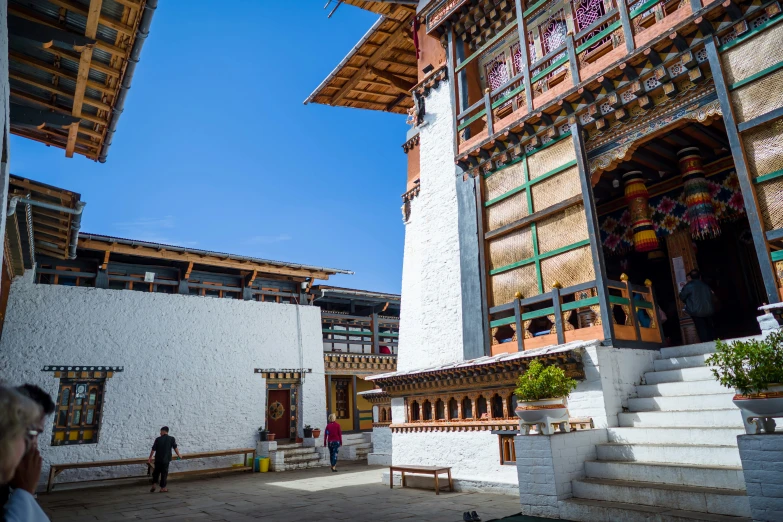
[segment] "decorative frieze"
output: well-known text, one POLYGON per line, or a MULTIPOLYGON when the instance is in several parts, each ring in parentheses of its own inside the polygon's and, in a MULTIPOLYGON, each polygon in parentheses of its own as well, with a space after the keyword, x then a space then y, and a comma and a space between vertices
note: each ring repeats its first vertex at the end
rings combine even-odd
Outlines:
POLYGON ((262 378, 270 380, 281 380, 298 381, 303 373, 311 373, 312 369, 307 368, 295 369, 262 369, 256 368, 253 373, 261 374, 262 378))
POLYGON ((427 97, 432 89, 437 88, 441 82, 444 82, 448 80, 448 70, 446 65, 444 65, 431 73, 412 88, 412 92, 419 97, 427 97))
POLYGON ((393 433, 437 432, 461 432, 513 430, 518 429, 518 421, 513 419, 506 420, 486 421, 445 421, 422 423, 411 423, 391 424, 390 426, 393 433))
POLYGON ((397 355, 391 355, 364 354, 340 353, 324 353, 324 369, 327 374, 350 374, 363 375, 376 374, 396 370, 397 366, 397 355))

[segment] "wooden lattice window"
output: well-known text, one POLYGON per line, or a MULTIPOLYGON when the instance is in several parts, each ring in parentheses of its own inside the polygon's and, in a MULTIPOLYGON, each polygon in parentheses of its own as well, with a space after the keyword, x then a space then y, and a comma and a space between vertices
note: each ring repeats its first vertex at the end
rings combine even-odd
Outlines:
POLYGON ((418 402, 414 400, 411 404, 410 409, 410 421, 417 421, 421 420, 420 411, 420 406, 418 402))
POLYGON ((336 415, 338 419, 350 419, 350 379, 335 379, 336 397, 335 403, 336 409, 336 415))
POLYGON ((422 417, 424 421, 431 421, 432 419, 432 405, 430 401, 429 400, 425 400, 422 405, 422 417))
POLYGON ((55 415, 52 439, 52 445, 62 445, 96 443, 98 439, 102 409, 105 378, 62 378, 60 384, 57 401, 57 410, 55 415))
POLYGON ((499 435, 500 455, 500 465, 509 464, 516 464, 516 459, 514 441, 514 435, 506 435, 503 434, 499 435))
POLYGON ((436 402, 436 420, 445 420, 446 418, 444 401, 440 399, 439 398, 436 402))
POLYGON ((473 419, 472 406, 472 402, 469 397, 465 397, 462 402, 462 414, 464 419, 473 419))
POLYGON ((477 400, 477 415, 479 419, 485 418, 488 414, 487 400, 483 396, 479 396, 477 400))

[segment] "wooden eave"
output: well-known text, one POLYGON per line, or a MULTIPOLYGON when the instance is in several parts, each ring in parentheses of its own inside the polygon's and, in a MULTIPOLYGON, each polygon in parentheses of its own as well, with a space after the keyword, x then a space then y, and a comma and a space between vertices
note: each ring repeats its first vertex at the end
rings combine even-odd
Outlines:
POLYGON ((107 140, 107 130, 111 120, 120 116, 113 113, 125 75, 130 51, 133 47, 146 0, 10 0, 8 4, 9 26, 19 19, 36 27, 36 34, 27 35, 26 29, 9 30, 9 68, 11 104, 44 111, 40 121, 16 116, 22 111, 11 109, 11 130, 13 134, 66 150, 67 158, 79 154, 94 160, 100 159, 107 140), (95 42, 83 45, 67 44, 58 40, 43 43, 39 34, 48 31, 59 31, 74 38, 95 42), (68 115, 71 120, 48 118, 46 114, 68 115))
POLYGON ((359 0, 342 0, 342 4, 346 4, 360 8, 386 17, 395 19, 399 21, 403 21, 416 10, 415 6, 401 2, 385 1, 359 0))
MULTIPOLYGON (((17 206, 14 221, 18 230, 16 236, 27 241, 28 227, 32 226, 36 252, 45 251, 46 255, 60 259, 66 259, 69 253, 68 249, 73 231, 71 227, 73 215, 65 212, 61 212, 32 205, 30 208, 32 216, 32 224, 28 220, 25 205, 20 202, 17 206)), ((71 191, 51 186, 19 176, 11 175, 9 179, 9 199, 16 196, 75 210, 81 196, 71 191)))
MULTIPOLYGON (((404 16, 382 18, 363 38, 345 59, 310 96, 305 102, 373 110, 404 114, 414 105, 410 92, 417 82, 418 72, 416 55, 411 33, 412 9, 398 9, 404 16)), ((364 3, 380 3, 378 2, 355 2, 355 4, 364 3)))
POLYGON ((212 253, 201 251, 174 250, 166 249, 166 245, 153 246, 141 245, 132 245, 114 242, 110 238, 98 240, 82 236, 79 241, 79 249, 113 253, 152 259, 176 261, 208 267, 214 267, 224 269, 234 269, 250 273, 256 271, 258 278, 266 274, 274 276, 285 276, 301 282, 308 278, 313 278, 326 280, 336 272, 326 269, 319 269, 307 267, 299 268, 275 265, 247 260, 233 259, 228 254, 212 253))

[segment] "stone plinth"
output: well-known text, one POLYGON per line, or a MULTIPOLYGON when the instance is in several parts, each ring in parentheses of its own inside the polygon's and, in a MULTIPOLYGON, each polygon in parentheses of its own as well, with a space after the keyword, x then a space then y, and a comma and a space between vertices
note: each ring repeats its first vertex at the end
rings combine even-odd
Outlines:
POLYGON ((770 522, 783 520, 783 462, 781 458, 783 454, 783 434, 741 435, 737 437, 738 444, 745 480, 747 496, 750 503, 753 520, 759 522, 770 522))
POLYGON ((303 447, 315 447, 316 445, 316 439, 312 437, 308 437, 310 438, 304 438, 303 441, 303 447))
POLYGON ((523 515, 551 518, 560 518, 558 501, 567 499, 572 497, 571 481, 584 477, 584 461, 596 459, 596 445, 608 442, 607 431, 602 429, 548 435, 520 435, 515 438, 515 444, 519 482, 520 501, 523 515))
POLYGON ((277 447, 278 443, 277 441, 261 441, 263 442, 258 442, 256 448, 256 452, 257 456, 268 456, 272 452, 277 451, 277 447))

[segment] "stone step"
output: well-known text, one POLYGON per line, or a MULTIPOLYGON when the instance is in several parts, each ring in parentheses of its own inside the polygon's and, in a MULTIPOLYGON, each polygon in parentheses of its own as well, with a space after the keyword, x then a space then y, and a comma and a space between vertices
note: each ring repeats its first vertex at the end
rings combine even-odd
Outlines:
POLYGON ((713 467, 693 465, 639 462, 603 461, 585 461, 585 473, 588 478, 596 478, 659 483, 692 486, 702 486, 707 484, 715 488, 735 490, 745 490, 745 485, 742 467, 713 467))
POLYGON ((291 456, 285 455, 284 460, 287 466, 290 463, 302 462, 306 462, 316 460, 320 460, 320 455, 317 453, 311 453, 313 454, 301 455, 295 455, 291 456))
POLYGON ((711 394, 720 394, 725 393, 730 390, 720 385, 718 381, 711 377, 707 380, 682 382, 671 382, 643 385, 636 385, 637 397, 670 396, 686 396, 696 394, 702 395, 711 394))
POLYGON ((707 366, 705 361, 711 354, 703 354, 698 355, 664 358, 653 361, 655 371, 665 371, 685 368, 702 367, 707 366))
POLYGON ((572 492, 575 497, 616 502, 622 502, 705 513, 747 517, 751 515, 748 499, 743 490, 732 490, 703 487, 676 485, 668 485, 646 482, 590 478, 572 481, 572 492))
POLYGON ((690 522, 698 521, 721 522, 751 522, 751 518, 711 514, 673 509, 666 507, 659 507, 589 499, 572 498, 560 502, 560 516, 564 519, 576 522, 690 522))
POLYGON ((613 427, 607 429, 609 442, 635 444, 674 444, 687 445, 691 444, 702 445, 737 446, 737 436, 746 433, 743 427, 722 428, 694 428, 690 427, 674 428, 667 428, 663 427, 655 428, 613 427))
POLYGON ((285 457, 296 455, 312 454, 317 451, 313 447, 309 447, 287 448, 281 449, 278 446, 278 451, 284 451, 285 457))
POLYGON ((682 382, 708 380, 715 380, 710 368, 706 367, 700 367, 677 369, 673 370, 648 372, 644 374, 645 384, 656 384, 666 382, 682 382))
POLYGON ((668 463, 692 465, 741 467, 738 447, 732 446, 673 444, 636 444, 609 443, 596 445, 596 452, 597 460, 606 461, 614 461, 660 463, 668 463))
POLYGON ((307 461, 309 462, 286 463, 286 470, 301 469, 306 469, 318 467, 325 467, 329 465, 328 463, 323 463, 319 461, 307 461))
POLYGON ((662 358, 669 358, 686 357, 713 353, 716 350, 714 342, 708 342, 706 343, 700 343, 674 347, 661 348, 660 353, 662 358))
POLYGON ((371 437, 367 434, 354 434, 350 435, 343 435, 343 446, 349 446, 363 444, 371 444, 371 437))
POLYGON ((735 427, 742 426, 742 418, 738 408, 709 410, 687 411, 643 411, 618 413, 618 421, 621 427, 641 427, 645 428, 654 427, 735 427))
POLYGON ((729 409, 734 407, 732 400, 735 393, 729 392, 730 393, 699 395, 693 395, 674 397, 655 397, 633 398, 628 399, 628 409, 632 412, 655 411, 693 411, 706 410, 729 409))

